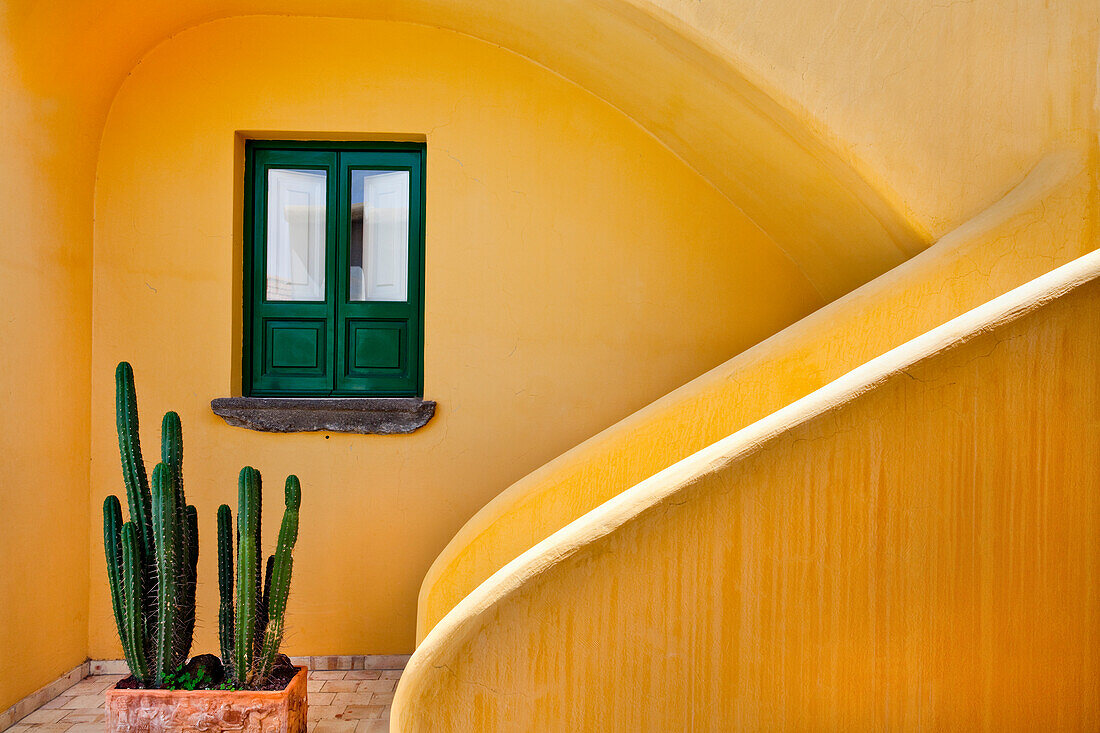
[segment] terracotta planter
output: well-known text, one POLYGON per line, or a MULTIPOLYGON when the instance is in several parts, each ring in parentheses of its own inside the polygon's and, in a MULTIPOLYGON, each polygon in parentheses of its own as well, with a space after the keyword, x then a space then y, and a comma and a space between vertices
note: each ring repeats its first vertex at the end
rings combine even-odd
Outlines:
POLYGON ((106 709, 107 729, 108 733, 155 733, 176 731, 184 733, 222 731, 242 731, 246 733, 306 733, 307 711, 307 668, 299 667, 299 672, 282 691, 232 691, 204 690, 190 691, 109 689, 106 693, 106 709))

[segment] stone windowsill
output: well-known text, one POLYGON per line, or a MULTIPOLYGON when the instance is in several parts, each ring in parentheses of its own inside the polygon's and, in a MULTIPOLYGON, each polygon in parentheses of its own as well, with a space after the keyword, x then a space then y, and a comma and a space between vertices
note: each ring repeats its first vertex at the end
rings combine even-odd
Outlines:
POLYGON ((230 425, 265 432, 303 432, 320 431, 368 434, 400 434, 411 433, 424 426, 434 415, 436 403, 415 398, 339 398, 294 398, 227 397, 212 399, 211 409, 230 425))

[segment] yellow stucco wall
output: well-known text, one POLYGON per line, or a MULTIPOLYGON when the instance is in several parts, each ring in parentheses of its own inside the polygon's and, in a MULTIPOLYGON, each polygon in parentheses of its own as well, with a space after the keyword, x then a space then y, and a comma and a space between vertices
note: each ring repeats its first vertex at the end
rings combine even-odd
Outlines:
POLYGON ((862 363, 947 320, 1100 245, 1096 173, 1090 168, 1087 150, 1069 149, 1047 156, 1009 196, 911 260, 746 351, 572 449, 509 487, 474 516, 439 555, 423 581, 418 608, 418 640, 470 591, 513 558, 579 516, 666 467, 824 385, 862 363))
MULTIPOLYGON (((180 34, 148 54, 123 84, 105 124, 96 184, 92 398, 92 504, 120 489, 113 418, 113 365, 122 358, 134 364, 149 446, 155 446, 156 419, 166 408, 179 410, 185 427, 187 496, 199 509, 203 539, 198 650, 216 649, 214 515, 219 502, 234 503, 236 471, 245 463, 256 465, 276 488, 291 470, 302 478, 304 502, 287 647, 291 653, 396 653, 412 651, 417 587, 431 560, 466 518, 498 489, 610 423, 818 306, 821 300, 783 253, 715 189, 620 113, 574 85, 511 53, 455 33, 389 22, 252 17, 213 22, 180 34), (238 130, 362 131, 420 133, 428 140, 427 189, 425 395, 439 402, 437 418, 412 436, 270 435, 228 427, 209 411, 210 398, 238 393, 241 251, 234 185, 240 183, 238 130)), ((91 583, 90 650, 95 658, 118 654, 105 583, 91 583)), ((101 576, 98 532, 92 538, 91 578, 101 576)), ((274 537, 279 514, 267 512, 266 537, 274 537)))
POLYGON ((0 125, 7 138, 0 180, 0 441, 0 711, 85 660, 87 652, 88 455, 88 368, 91 352, 90 311, 92 186, 97 137, 85 138, 78 123, 89 107, 73 84, 46 95, 36 79, 26 76, 5 33, 4 18, 0 15, 0 125), (58 198, 55 192, 71 188, 83 194, 58 198))
POLYGON ((770 0, 523 0, 396 0, 382 4, 357 0, 178 0, 173 3, 11 0, 4 7, 21 55, 45 77, 76 72, 89 95, 107 101, 138 58, 161 39, 197 23, 235 15, 268 13, 405 20, 456 30, 510 48, 579 83, 631 116, 734 200, 782 246, 829 301, 881 273, 996 201, 1053 149, 1095 134, 1096 57, 1100 23, 1089 0, 1050 4, 1041 0, 994 0, 960 3, 860 0, 799 5, 797 12, 770 0))
MULTIPOLYGON (((559 2, 483 0, 177 0, 173 2, 11 0, 0 5, 0 110, 10 149, 1 172, 0 225, 6 236, 0 268, 6 284, 0 330, 5 347, 0 376, 5 387, 2 457, 11 524, 0 537, 0 673, 17 665, 19 675, 0 674, 0 709, 84 658, 89 646, 78 631, 86 620, 89 577, 98 586, 97 522, 99 488, 89 484, 92 316, 91 273, 93 183, 104 119, 120 85, 143 55, 167 37, 216 18, 258 13, 406 20, 456 30, 518 52, 586 88, 630 117, 757 221, 828 301, 897 264, 1013 187, 1046 153, 1095 135, 1097 21, 1090 2, 909 3, 904 0, 822 3, 787 13, 785 4, 743 0, 563 0, 559 2), (52 581, 30 596, 22 583, 27 568, 47 567, 52 581)), ((487 461, 476 494, 488 497, 513 480, 487 461)), ((568 447, 533 445, 527 458, 537 462, 568 447)), ((447 511, 470 514, 475 506, 447 499, 447 511)), ((101 353, 141 340, 120 334, 101 353)), ((92 618, 88 634, 101 634, 102 618, 92 618)), ((215 59, 198 59, 197 70, 214 68, 215 59)), ((357 119, 346 131, 364 132, 357 119)))
POLYGON ((451 731, 1094 730, 1100 725, 1100 595, 1100 377, 1100 253, 1093 253, 861 366, 841 379, 632 488, 531 549, 463 600, 418 648, 398 685, 391 721, 392 731, 451 731))
POLYGON ((141 54, 165 37, 190 26, 216 18, 263 13, 404 20, 451 29, 509 48, 565 76, 624 111, 730 197, 792 257, 826 300, 831 300, 906 259, 929 243, 920 223, 900 213, 832 148, 807 130, 805 115, 794 115, 749 81, 727 60, 707 50, 689 27, 669 27, 648 2, 578 0, 511 2, 496 0, 399 0, 382 4, 357 0, 185 0, 169 3, 116 0, 108 4, 80 0, 62 4, 14 0, 9 15, 19 23, 21 42, 44 57, 40 63, 47 68, 59 63, 55 57, 80 59, 100 75, 95 88, 111 92, 141 54))
POLYGON ((746 77, 799 116, 894 205, 936 239, 996 202, 1054 149, 1096 139, 1097 49, 1100 39, 1100 14, 1092 1, 980 0, 973 2, 914 2, 910 0, 854 0, 801 3, 793 14, 786 3, 769 0, 652 0, 668 21, 740 69, 746 77))

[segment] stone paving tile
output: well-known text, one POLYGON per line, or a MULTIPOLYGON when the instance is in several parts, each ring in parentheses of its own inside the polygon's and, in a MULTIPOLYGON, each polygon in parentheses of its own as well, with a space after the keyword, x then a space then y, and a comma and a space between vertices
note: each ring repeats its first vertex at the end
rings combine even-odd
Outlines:
POLYGON ((309 704, 307 715, 309 721, 314 721, 324 719, 334 719, 345 710, 346 705, 317 705, 309 704))
POLYGON ((348 705, 343 712, 338 717, 344 720, 377 719, 381 718, 384 709, 384 705, 348 705))
POLYGON ((56 697, 40 706, 39 710, 54 709, 61 707, 70 699, 63 694, 56 697))
POLYGON ((84 695, 96 695, 101 693, 116 683, 118 678, 115 676, 98 676, 94 677, 87 677, 61 694, 64 696, 71 696, 76 697, 84 695))
POLYGON ((312 733, 355 733, 357 726, 357 721, 330 720, 318 721, 311 729, 312 733))
POLYGON ((335 695, 334 693, 314 692, 308 692, 308 704, 311 706, 324 706, 331 705, 335 695))
POLYGON ((396 687, 396 680, 383 680, 368 680, 360 682, 357 691, 362 692, 370 692, 374 693, 385 692, 393 692, 396 687))
MULTIPOLYGON (((309 733, 388 733, 388 724, 394 688, 402 670, 384 669, 311 671, 308 682, 309 702, 309 733)), ((120 681, 122 674, 88 676, 8 728, 2 733, 102 733, 105 728, 104 691, 120 681)), ((385 657, 388 663, 403 662, 405 657, 385 657)), ((342 657, 325 658, 335 664, 346 659, 342 657)))
POLYGON ((370 703, 371 693, 337 693, 332 704, 338 706, 355 705, 364 705, 370 703))
POLYGON ((83 695, 70 698, 68 702, 64 703, 61 707, 71 709, 93 709, 105 707, 105 693, 98 693, 100 694, 83 695))
POLYGON ((72 710, 59 722, 74 723, 102 723, 105 719, 105 710, 72 710))
POLYGON ((388 733, 389 729, 388 715, 386 719, 368 720, 361 720, 355 729, 355 733, 388 733))
POLYGON ((34 724, 39 725, 56 723, 66 715, 66 711, 62 709, 45 710, 39 709, 22 718, 20 722, 24 724, 34 724))

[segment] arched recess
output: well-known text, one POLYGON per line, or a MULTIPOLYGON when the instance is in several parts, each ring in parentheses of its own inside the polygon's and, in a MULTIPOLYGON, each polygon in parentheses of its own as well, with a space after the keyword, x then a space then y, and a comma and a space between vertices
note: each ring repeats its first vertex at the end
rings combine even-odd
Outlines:
POLYGON ((285 14, 409 21, 461 32, 513 50, 565 76, 623 111, 698 171, 756 222, 792 259, 828 302, 911 256, 928 244, 926 233, 887 203, 886 198, 812 133, 806 119, 787 110, 745 78, 730 60, 708 52, 685 25, 641 0, 565 0, 561 2, 502 2, 498 0, 402 0, 386 3, 351 0, 186 0, 164 4, 125 0, 108 4, 83 1, 61 4, 17 0, 8 6, 7 23, 25 81, 44 90, 61 88, 86 103, 85 135, 94 135, 120 81, 142 54, 161 40, 186 27, 214 19, 249 14, 285 14))
MULTIPOLYGON (((417 588, 432 558, 465 519, 509 483, 637 408, 820 306, 821 298, 771 239, 714 187, 617 109, 527 58, 464 34, 417 24, 375 20, 253 15, 215 20, 186 29, 148 52, 120 86, 103 127, 95 185, 91 447, 92 505, 117 483, 111 370, 121 358, 133 363, 145 410, 174 408, 181 416, 188 438, 187 496, 200 510, 200 532, 209 532, 212 507, 232 499, 233 477, 244 462, 262 470, 268 486, 292 472, 301 476, 306 503, 296 569, 290 653, 411 652, 417 588), (427 143, 423 393, 440 407, 425 429, 401 437, 317 434, 267 435, 228 427, 210 412, 209 398, 238 393, 241 334, 231 327, 242 300, 242 138, 284 136, 288 131, 318 138, 416 134, 427 143)), ((105 587, 91 583, 88 651, 95 659, 117 653, 105 587)), ((199 649, 216 643, 209 625, 197 630, 199 649)), ((200 608, 216 606, 213 585, 200 592, 200 608)))
POLYGON ((641 0, 462 0, 181 0, 165 4, 140 0, 48 2, 10 0, 0 10, 0 100, 9 146, 0 179, 5 200, 3 226, 8 243, 0 270, 6 281, 4 311, 15 315, 0 324, 0 340, 9 345, 2 373, 6 383, 21 386, 6 404, 2 446, 9 486, 26 488, 11 520, 20 530, 0 539, 13 567, 34 567, 25 549, 47 539, 64 559, 55 569, 54 595, 29 604, 17 573, 0 582, 0 604, 8 631, 0 635, 0 679, 0 710, 87 657, 89 568, 98 573, 98 558, 87 556, 96 522, 89 497, 93 194, 100 140, 108 110, 124 79, 149 50, 181 30, 209 21, 240 15, 269 14, 398 20, 451 29, 510 49, 568 78, 624 112, 697 171, 740 208, 786 252, 827 301, 876 276, 925 246, 927 237, 886 202, 886 198, 813 135, 806 124, 747 81, 732 62, 705 50, 686 30, 641 0), (41 491, 43 458, 49 466, 54 493, 41 491))

